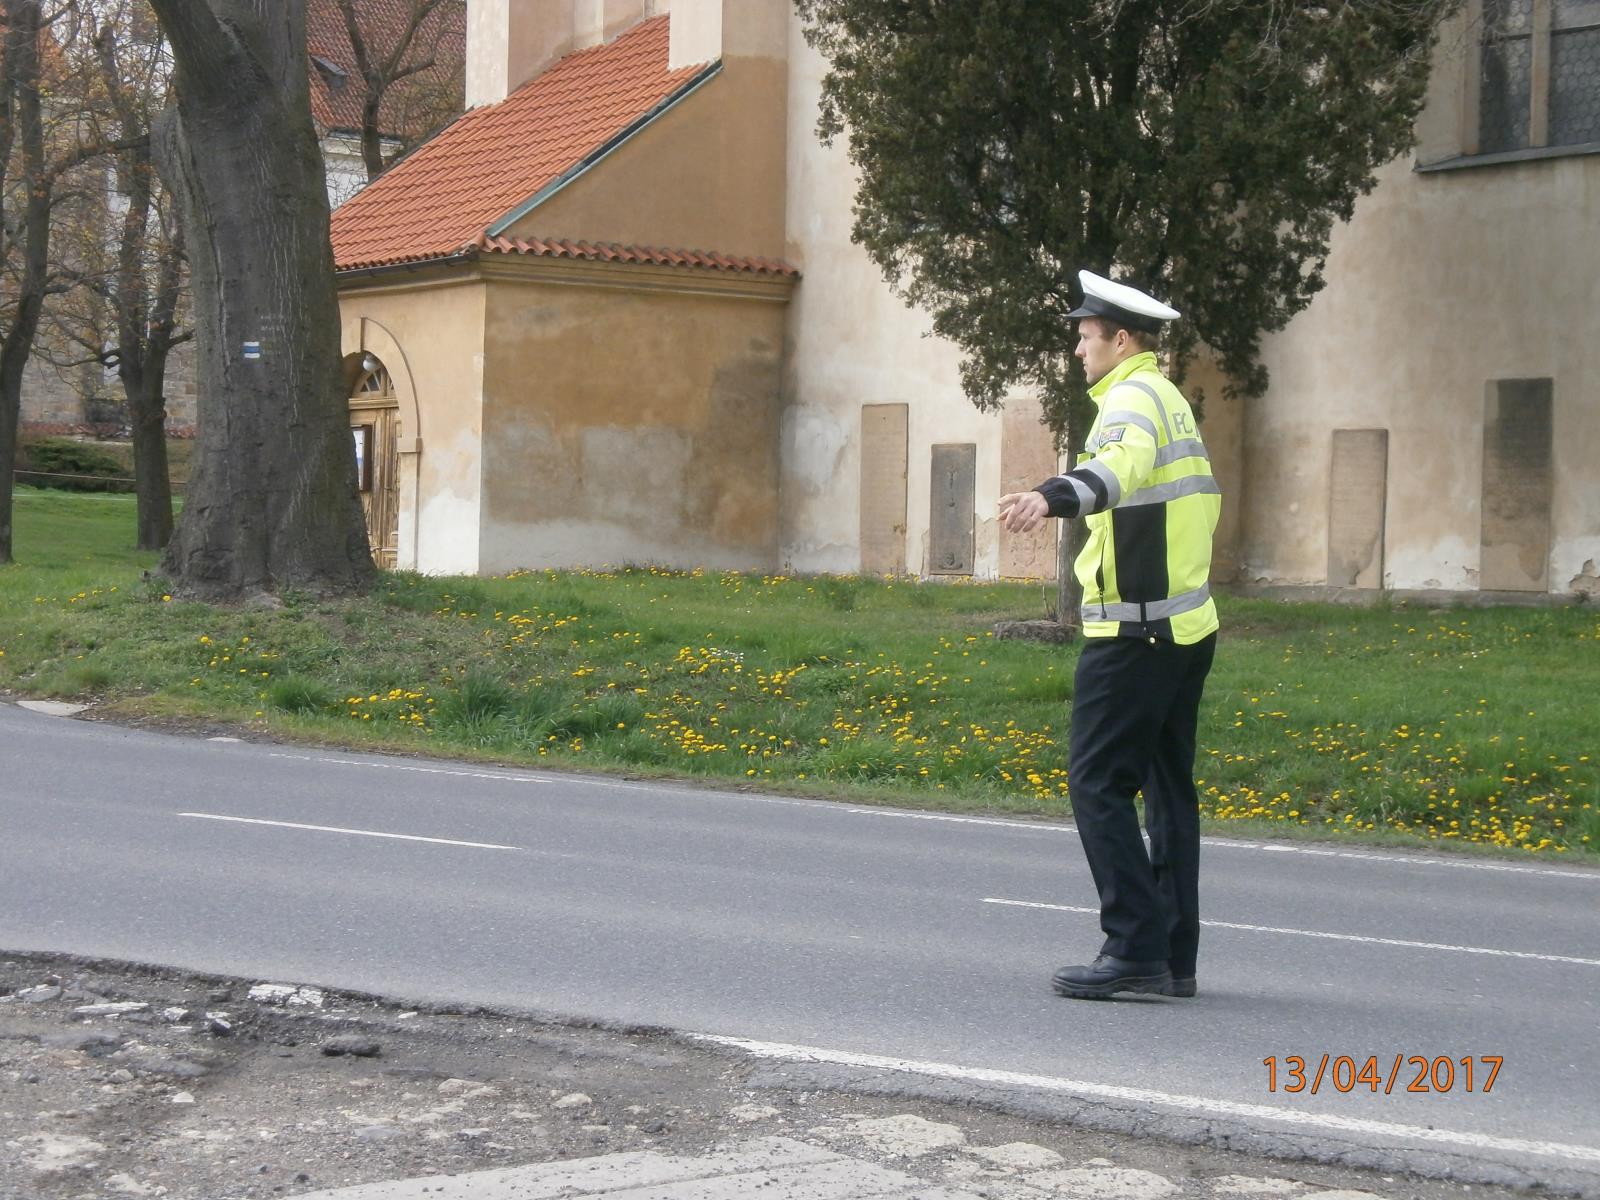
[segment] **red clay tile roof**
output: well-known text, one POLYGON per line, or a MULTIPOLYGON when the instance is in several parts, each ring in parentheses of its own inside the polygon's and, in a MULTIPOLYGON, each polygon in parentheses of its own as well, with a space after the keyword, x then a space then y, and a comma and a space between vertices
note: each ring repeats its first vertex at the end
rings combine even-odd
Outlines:
POLYGON ((338 269, 348 270, 435 259, 485 246, 487 230, 689 84, 703 68, 668 70, 669 16, 645 20, 610 43, 569 54, 501 102, 470 111, 333 212, 333 246, 338 269))
MULTIPOLYGON (((414 139, 427 134, 463 107, 466 18, 466 0, 445 0, 422 21, 401 66, 418 65, 431 57, 436 64, 389 87, 380 110, 380 127, 385 134, 414 139)), ((329 130, 360 131, 366 87, 357 67, 345 20, 335 0, 310 0, 307 7, 307 36, 313 116, 320 126, 329 130)), ((370 56, 386 57, 406 32, 421 0, 355 0, 356 17, 370 56)))
POLYGON ((604 244, 544 238, 523 239, 493 238, 483 235, 475 241, 474 248, 485 252, 600 261, 615 261, 659 265, 686 266, 746 272, 753 274, 792 277, 799 275, 797 269, 784 261, 748 256, 732 256, 692 250, 674 250, 628 245, 604 244))

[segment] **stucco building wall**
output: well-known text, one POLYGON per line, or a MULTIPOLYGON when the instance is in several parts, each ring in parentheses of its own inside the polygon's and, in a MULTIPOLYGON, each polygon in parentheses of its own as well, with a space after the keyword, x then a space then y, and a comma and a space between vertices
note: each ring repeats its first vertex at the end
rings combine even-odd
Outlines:
POLYGON ((1285 331, 1266 340, 1262 357, 1272 376, 1267 395, 1249 403, 1243 424, 1244 520, 1240 538, 1241 576, 1251 582, 1318 584, 1327 581, 1333 431, 1376 428, 1389 431, 1382 585, 1398 589, 1476 590, 1480 587, 1486 397, 1496 380, 1551 379, 1553 403, 1548 591, 1568 591, 1600 558, 1600 492, 1593 467, 1600 452, 1600 340, 1593 335, 1600 287, 1600 155, 1561 157, 1439 170, 1415 169, 1457 159, 1463 152, 1468 63, 1476 45, 1459 18, 1444 29, 1416 156, 1387 165, 1374 192, 1359 202, 1353 221, 1334 230, 1325 291, 1285 331))
POLYGON ((681 268, 516 263, 495 274, 488 293, 484 387, 484 490, 482 571, 498 572, 533 563, 556 566, 649 563, 683 567, 770 569, 776 564, 778 387, 786 284, 754 283, 681 268))
MULTIPOLYGON (((789 25, 787 258, 803 272, 789 311, 789 348, 785 363, 783 436, 784 562, 797 571, 855 572, 861 566, 861 406, 907 404, 905 572, 921 575, 928 567, 932 446, 968 442, 976 445, 974 575, 993 578, 1001 569, 1001 545, 995 515, 1002 484, 1002 416, 977 412, 960 387, 958 349, 948 341, 930 336, 931 317, 899 300, 850 233, 856 177, 841 141, 825 148, 814 133, 825 61, 805 43, 798 17, 789 25)), ((1049 432, 1039 425, 1036 436, 1048 455, 1049 432)))
POLYGON ((542 237, 716 251, 733 255, 778 258, 784 255, 785 65, 781 56, 726 59, 720 72, 589 171, 550 196, 507 230, 512 237, 542 237))
POLYGON ((387 275, 346 282, 341 294, 343 350, 352 381, 369 353, 388 369, 399 404, 399 567, 433 573, 501 573, 520 567, 645 563, 768 570, 777 564, 779 381, 787 281, 687 268, 512 259, 432 268, 403 283, 387 275))
POLYGON ((1206 447, 1214 476, 1222 492, 1221 512, 1213 540, 1212 581, 1231 582, 1238 579, 1241 531, 1244 523, 1245 451, 1245 428, 1247 401, 1225 396, 1227 379, 1203 353, 1190 365, 1181 385, 1183 392, 1197 408, 1200 433, 1206 447))
POLYGON ((451 279, 437 275, 399 283, 377 278, 371 285, 347 284, 340 294, 345 357, 371 353, 389 370, 400 404, 400 521, 397 566, 432 573, 477 573, 482 567, 483 434, 485 285, 478 279, 451 279))

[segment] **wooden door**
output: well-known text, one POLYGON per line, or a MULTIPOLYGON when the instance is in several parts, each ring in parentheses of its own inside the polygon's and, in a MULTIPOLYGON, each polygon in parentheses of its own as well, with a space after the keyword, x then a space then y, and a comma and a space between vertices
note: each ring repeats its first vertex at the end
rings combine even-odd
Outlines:
POLYGON ((398 445, 399 431, 398 405, 388 373, 381 364, 360 376, 349 404, 350 421, 356 449, 358 480, 371 548, 376 564, 383 569, 395 569, 398 540, 398 445))

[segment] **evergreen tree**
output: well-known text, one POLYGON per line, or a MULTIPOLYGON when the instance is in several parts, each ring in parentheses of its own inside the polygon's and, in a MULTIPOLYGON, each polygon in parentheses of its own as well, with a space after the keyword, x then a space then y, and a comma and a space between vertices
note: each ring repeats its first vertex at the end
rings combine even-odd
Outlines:
POLYGON ((1260 394, 1268 379, 1257 357, 1262 334, 1282 328, 1321 289, 1330 233, 1374 183, 1374 170, 1412 146, 1437 26, 1456 0, 962 0, 797 0, 810 42, 828 58, 819 130, 826 141, 843 135, 860 176, 854 235, 905 297, 931 312, 936 331, 962 348, 964 389, 979 408, 995 408, 1009 389, 1033 387, 1042 396, 1047 422, 1064 443, 1084 434, 1082 388, 1065 313, 1077 304, 1076 270, 1083 267, 1140 286, 1184 311, 1167 342, 1180 368, 1204 342, 1227 375, 1231 393, 1260 394))

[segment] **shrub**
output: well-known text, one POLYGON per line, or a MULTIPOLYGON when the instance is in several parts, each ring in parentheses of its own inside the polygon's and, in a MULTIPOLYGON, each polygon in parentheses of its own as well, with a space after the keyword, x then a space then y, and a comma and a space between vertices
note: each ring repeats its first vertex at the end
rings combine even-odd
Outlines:
POLYGON ((19 445, 19 471, 26 472, 26 481, 42 487, 81 491, 131 492, 134 486, 128 479, 130 471, 120 457, 99 446, 66 438, 44 438, 19 445))

